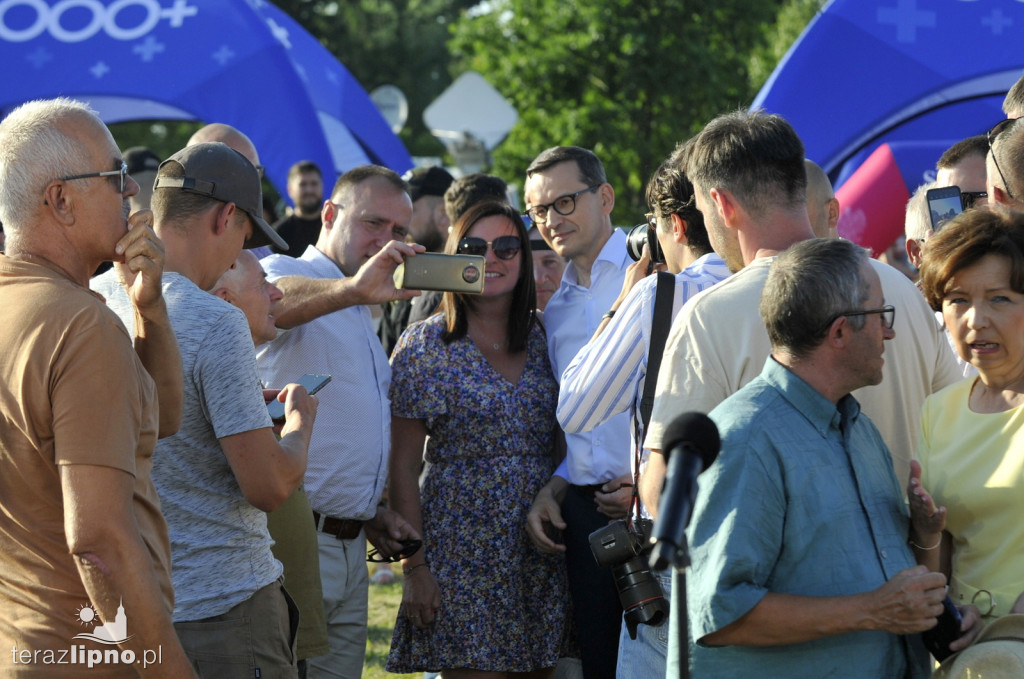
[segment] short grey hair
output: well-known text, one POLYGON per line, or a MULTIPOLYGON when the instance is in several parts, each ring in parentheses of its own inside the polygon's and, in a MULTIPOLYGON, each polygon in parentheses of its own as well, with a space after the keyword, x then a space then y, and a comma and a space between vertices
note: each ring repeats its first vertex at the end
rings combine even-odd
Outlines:
MULTIPOLYGON (((844 313, 860 309, 870 296, 870 282, 862 277, 861 269, 868 261, 867 251, 853 243, 842 239, 810 239, 793 245, 781 254, 772 265, 760 300, 760 311, 774 350, 783 350, 795 358, 803 358, 820 345, 827 335, 831 322, 844 313)), ((853 316, 848 319, 855 330, 863 328, 865 320, 863 316, 853 316)))
POLYGON ((935 188, 937 182, 931 182, 919 186, 907 203, 905 219, 905 236, 907 241, 914 240, 920 241, 926 239, 928 231, 932 228, 931 223, 930 209, 928 205, 926 195, 928 190, 935 188))
POLYGON ((99 121, 94 110, 85 103, 67 98, 30 101, 14 109, 0 124, 0 220, 7 231, 16 232, 27 226, 41 203, 43 189, 50 182, 57 178, 86 172, 87 152, 80 142, 70 137, 61 130, 61 123, 66 119, 92 117, 99 121))

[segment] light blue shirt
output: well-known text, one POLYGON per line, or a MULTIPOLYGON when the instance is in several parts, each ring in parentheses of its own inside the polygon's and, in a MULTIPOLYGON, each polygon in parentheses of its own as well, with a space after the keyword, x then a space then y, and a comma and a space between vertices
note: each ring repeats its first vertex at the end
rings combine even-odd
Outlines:
MULTIPOLYGON (((652 334, 654 306, 657 292, 657 276, 651 275, 637 283, 617 311, 603 333, 580 350, 562 375, 557 414, 560 424, 567 433, 588 432, 616 414, 629 410, 632 418, 639 410, 644 388, 652 334)), ((708 253, 675 276, 671 314, 665 323, 670 324, 682 307, 692 296, 729 276, 730 272, 718 254, 708 253)), ((637 431, 642 442, 642 425, 637 431)), ((639 440, 634 436, 634 448, 639 440)))
POLYGON ((875 590, 902 570, 916 565, 907 544, 909 520, 888 451, 880 435, 851 395, 834 405, 800 378, 769 357, 760 376, 715 408, 710 415, 722 433, 722 453, 701 477, 693 517, 687 532, 692 562, 687 581, 693 676, 703 677, 839 677, 880 679, 929 676, 927 657, 918 635, 904 637, 881 631, 863 631, 789 645, 769 647, 709 647, 691 643, 736 621, 756 606, 768 592, 818 597, 851 595, 875 590))
MULTIPOLYGON (((595 333, 604 313, 609 310, 621 291, 626 269, 631 262, 626 249, 626 237, 620 229, 615 229, 592 266, 590 287, 580 286, 574 262, 567 265, 559 288, 548 302, 543 316, 547 332, 549 356, 554 374, 561 384, 562 373, 580 350, 595 333)), ((630 419, 628 413, 620 413, 587 433, 566 433, 567 456, 555 473, 575 485, 587 485, 605 482, 630 472, 630 419)))

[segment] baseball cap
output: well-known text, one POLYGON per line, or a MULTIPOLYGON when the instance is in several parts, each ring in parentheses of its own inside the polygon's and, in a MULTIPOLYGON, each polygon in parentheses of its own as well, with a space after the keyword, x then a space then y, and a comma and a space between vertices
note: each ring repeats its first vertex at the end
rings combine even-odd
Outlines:
POLYGON ((288 245, 263 218, 261 181, 257 169, 241 154, 221 142, 207 142, 192 145, 182 149, 160 164, 154 188, 176 188, 224 202, 233 202, 246 213, 257 227, 245 244, 246 249, 272 244, 282 250, 288 250, 288 245), (163 176, 165 167, 172 163, 182 166, 185 177, 163 176))
POLYGON ((142 146, 134 146, 123 151, 123 158, 127 166, 127 170, 129 175, 135 174, 147 171, 156 171, 161 163, 159 156, 150 148, 142 146))
POLYGON ((436 196, 443 197, 445 192, 454 180, 453 176, 441 167, 434 166, 427 168, 417 168, 406 173, 402 178, 408 183, 410 198, 415 203, 421 196, 436 196))
POLYGON ((531 249, 534 251, 547 250, 552 250, 549 244, 544 240, 535 224, 528 229, 528 237, 530 241, 531 249))

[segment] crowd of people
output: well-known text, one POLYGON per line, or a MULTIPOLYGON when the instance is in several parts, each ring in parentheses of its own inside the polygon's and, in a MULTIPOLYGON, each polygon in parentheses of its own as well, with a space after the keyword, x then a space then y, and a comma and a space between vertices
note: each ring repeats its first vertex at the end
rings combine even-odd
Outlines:
POLYGON ((969 675, 978 657, 999 668, 992 642, 1014 636, 1013 616, 1024 615, 1024 578, 1016 560, 1023 536, 1012 501, 1024 480, 1024 187, 1024 77, 1005 97, 1006 120, 941 156, 935 182, 916 191, 907 208, 906 253, 919 283, 836 234, 840 207, 828 179, 785 119, 759 110, 723 113, 675 149, 649 178, 646 221, 628 236, 611 222, 616 193, 597 154, 575 145, 543 149, 524 171, 524 211, 513 208, 505 181, 483 173, 456 178, 439 167, 399 174, 374 164, 349 169, 328 190, 318 166, 300 160, 288 174, 289 215, 267 220, 258 151, 241 131, 216 123, 201 128, 182 149, 163 161, 144 148, 122 151, 89 106, 69 99, 28 102, 0 121, 0 299, 10 318, 0 329, 0 636, 5 675, 126 677, 360 677, 367 645, 369 559, 383 562, 375 581, 404 576, 386 670, 463 679, 499 677, 920 677, 969 675), (681 413, 709 413, 722 448, 699 478, 691 516, 658 515, 681 413), (658 521, 686 525, 687 569, 623 575, 602 560, 608 526, 622 526, 642 551, 658 521), (426 252, 483 257, 482 292, 409 290, 396 283, 396 270, 426 252), (935 221, 926 202, 928 188, 956 186, 963 212, 947 222, 935 221), (941 653, 922 634, 951 623, 953 630, 941 653), (628 589, 645 577, 658 596, 632 603, 628 589), (267 404, 283 404, 283 418, 272 418, 267 404), (298 384, 312 374, 320 391, 298 384))

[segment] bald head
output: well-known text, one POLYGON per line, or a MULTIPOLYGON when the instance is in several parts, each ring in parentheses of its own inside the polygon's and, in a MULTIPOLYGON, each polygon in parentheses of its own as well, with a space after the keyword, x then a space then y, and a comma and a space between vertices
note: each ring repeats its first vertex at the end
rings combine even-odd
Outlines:
POLYGON ((232 126, 221 123, 211 123, 197 130, 189 140, 186 146, 207 142, 221 142, 243 155, 255 166, 260 165, 258 154, 254 145, 248 136, 232 126))
POLYGON ((838 238, 837 225, 839 217, 839 204, 835 196, 830 180, 823 170, 814 162, 805 158, 804 161, 807 178, 807 189, 806 194, 807 210, 812 229, 817 238, 838 238))
POLYGON ((240 309, 246 317, 254 344, 258 346, 274 339, 276 334, 274 311, 277 303, 282 297, 281 291, 266 280, 266 275, 257 257, 250 250, 242 250, 231 267, 220 277, 211 289, 211 293, 221 298, 240 309))

